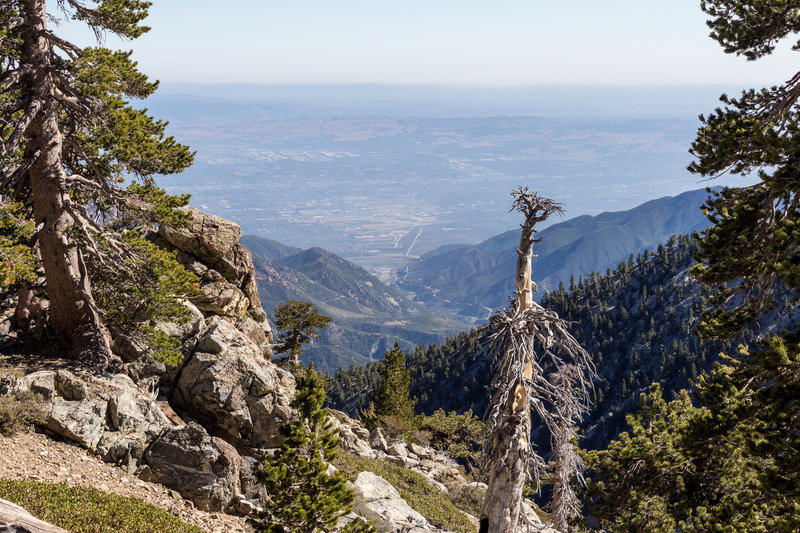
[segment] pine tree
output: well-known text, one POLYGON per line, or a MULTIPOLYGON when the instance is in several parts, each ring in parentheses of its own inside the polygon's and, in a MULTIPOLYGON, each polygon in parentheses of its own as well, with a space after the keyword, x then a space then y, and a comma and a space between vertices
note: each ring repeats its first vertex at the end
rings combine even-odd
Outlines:
MULTIPOLYGON (((350 512, 355 493, 346 486, 346 481, 339 471, 329 475, 330 463, 335 457, 339 441, 328 418, 328 411, 323 406, 325 395, 324 383, 320 374, 313 370, 313 362, 298 380, 296 392, 292 405, 297 411, 297 420, 280 428, 285 440, 279 449, 256 467, 255 476, 265 486, 268 497, 263 506, 264 510, 251 522, 258 532, 281 533, 313 533, 317 531, 328 531, 335 526, 340 516, 350 512)), ((349 525, 346 531, 369 533, 375 529, 362 522, 358 521, 349 525)))
POLYGON ((406 366, 404 354, 396 342, 392 350, 385 352, 385 358, 378 366, 378 373, 382 383, 372 396, 370 406, 361 418, 364 424, 370 429, 383 425, 388 417, 405 424, 412 424, 415 417, 415 407, 417 399, 410 396, 411 373, 406 366))
POLYGON ((313 338, 321 336, 320 330, 326 329, 331 321, 330 317, 320 314, 315 306, 309 302, 290 300, 285 303, 279 304, 275 310, 275 322, 279 331, 278 344, 273 350, 278 353, 289 353, 288 357, 277 362, 285 362, 294 367, 299 366, 299 357, 302 353, 302 345, 306 343, 313 338))
POLYGON ((47 0, 1 0, 0 7, 0 193, 6 198, 24 203, 26 217, 38 228, 35 242, 46 279, 52 329, 60 344, 102 371, 107 366, 110 352, 102 314, 93 294, 93 278, 87 260, 124 269, 126 261, 136 257, 121 237, 125 231, 144 225, 183 223, 187 216, 174 210, 188 202, 188 196, 171 197, 155 186, 152 175, 179 172, 191 163, 193 156, 186 147, 165 136, 166 123, 150 118, 144 110, 132 108, 127 101, 147 97, 158 87, 137 70, 130 52, 113 51, 100 47, 81 48, 61 38, 47 26, 62 16, 88 24, 100 39, 106 31, 132 40, 150 29, 141 24, 151 3, 127 0, 50 0, 49 9, 47 0))
MULTIPOLYGON (((703 124, 691 149, 697 160, 688 167, 690 171, 713 178, 727 172, 758 177, 758 183, 747 187, 722 189, 708 200, 703 209, 713 226, 704 231, 698 258, 703 261, 692 270, 700 281, 714 287, 709 302, 712 308, 704 312, 700 331, 707 336, 717 338, 732 338, 774 305, 773 296, 778 279, 792 288, 800 288, 800 184, 795 136, 799 126, 800 75, 795 75, 783 85, 743 92, 739 98, 720 97, 724 107, 707 116, 700 116, 703 124)), ((744 56, 749 60, 755 60, 771 53, 777 42, 787 36, 796 39, 799 28, 797 3, 780 0, 749 1, 739 0, 702 0, 701 7, 710 17, 711 36, 721 44, 726 52, 744 56)))

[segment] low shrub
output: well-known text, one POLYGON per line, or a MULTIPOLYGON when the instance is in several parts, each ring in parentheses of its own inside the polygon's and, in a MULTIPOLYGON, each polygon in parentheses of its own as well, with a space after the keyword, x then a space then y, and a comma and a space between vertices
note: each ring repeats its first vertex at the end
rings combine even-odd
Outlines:
POLYGON ((43 425, 46 421, 46 417, 40 396, 30 391, 17 392, 7 396, 0 396, 0 434, 6 437, 10 437, 19 432, 28 430, 35 425, 43 425))
POLYGON ((470 514, 475 517, 480 517, 482 504, 485 498, 486 490, 474 483, 464 485, 458 485, 454 484, 448 485, 449 492, 448 496, 452 503, 459 509, 470 514))
POLYGON ((202 533, 202 529, 186 524, 171 514, 147 503, 138 498, 127 497, 105 492, 89 487, 72 487, 62 483, 37 482, 29 480, 12 480, 0 479, 0 498, 4 499, 21 506, 38 518, 75 533, 156 533, 168 531, 172 533, 202 533))

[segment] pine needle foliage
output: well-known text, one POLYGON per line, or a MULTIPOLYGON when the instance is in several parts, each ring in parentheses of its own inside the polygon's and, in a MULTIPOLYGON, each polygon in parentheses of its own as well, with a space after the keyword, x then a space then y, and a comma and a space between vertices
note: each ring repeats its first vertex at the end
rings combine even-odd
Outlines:
MULTIPOLYGON (((748 89, 737 98, 721 95, 722 106, 707 116, 700 115, 702 124, 690 151, 697 159, 688 167, 690 171, 713 179, 727 172, 757 177, 758 181, 752 186, 736 188, 727 187, 711 196, 703 208, 713 226, 703 232, 697 259, 701 262, 691 271, 700 281, 711 286, 710 307, 704 314, 698 331, 709 338, 728 339, 735 337, 767 311, 775 307, 774 295, 779 280, 792 289, 800 288, 800 172, 798 165, 797 134, 800 127, 800 72, 781 85, 759 90, 748 89)), ((707 21, 712 36, 726 51, 755 60, 771 53, 777 42, 789 35, 796 40, 800 27, 800 5, 797 1, 775 0, 752 1, 736 0, 702 0, 701 7, 711 18, 707 21)))
POLYGON ((587 500, 590 513, 606 530, 629 533, 644 531, 671 533, 679 529, 685 533, 758 531, 771 532, 797 531, 800 526, 800 441, 796 429, 800 419, 800 409, 795 402, 800 389, 800 345, 774 336, 765 341, 761 351, 752 353, 743 347, 736 357, 729 357, 710 374, 701 377, 694 396, 699 405, 694 405, 686 390, 671 402, 664 401, 659 384, 652 385, 648 394, 642 394, 640 412, 628 416, 629 432, 624 433, 605 450, 585 452, 584 456, 592 473, 588 481, 587 500))
POLYGON ((130 51, 115 51, 99 46, 80 47, 64 38, 58 24, 64 17, 90 26, 101 44, 107 32, 125 39, 137 38, 150 29, 142 24, 152 3, 132 0, 0 0, 0 195, 4 201, 21 203, 25 219, 39 229, 28 244, 39 251, 49 302, 50 326, 60 346, 101 371, 107 369, 110 353, 107 330, 93 292, 97 271, 86 267, 88 261, 123 270, 138 258, 124 236, 127 230, 185 223, 189 215, 176 209, 188 203, 188 195, 172 196, 156 186, 153 175, 180 172, 192 163, 194 153, 166 134, 167 123, 149 116, 146 109, 130 104, 151 95, 159 85, 139 71, 130 51))
POLYGON ((0 204, 0 291, 5 292, 20 283, 31 283, 36 280, 35 270, 38 264, 36 257, 32 252, 30 245, 31 240, 34 234, 34 224, 25 216, 22 204, 10 202, 0 204))
MULTIPOLYGON (((317 531, 330 531, 336 524, 339 518, 351 510, 354 494, 347 486, 345 479, 340 472, 329 473, 330 464, 335 458, 339 441, 328 417, 327 409, 323 408, 325 396, 324 381, 320 374, 313 370, 313 362, 298 379, 296 393, 291 406, 297 410, 297 420, 280 428, 285 440, 279 449, 256 467, 255 476, 265 487, 268 498, 263 504, 264 510, 251 522, 257 532, 274 533, 313 533, 317 531)), ((355 533, 367 533, 375 529, 360 520, 349 523, 346 530, 355 533)))
POLYGON ((140 232, 128 231, 120 235, 131 255, 120 267, 93 261, 89 263, 95 282, 96 297, 98 304, 104 311, 103 315, 105 324, 114 335, 123 334, 136 339, 153 348, 153 358, 173 366, 179 366, 184 357, 178 349, 181 341, 169 337, 153 327, 156 322, 163 321, 186 323, 190 317, 189 311, 180 301, 195 295, 199 292, 199 281, 196 275, 188 271, 177 261, 176 252, 169 252, 148 241, 140 232))

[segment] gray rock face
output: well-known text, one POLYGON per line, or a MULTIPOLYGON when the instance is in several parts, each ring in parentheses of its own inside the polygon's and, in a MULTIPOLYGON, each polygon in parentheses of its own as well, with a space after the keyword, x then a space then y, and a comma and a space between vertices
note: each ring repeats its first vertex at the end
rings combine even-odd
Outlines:
POLYGON ((410 507, 402 498, 395 488, 381 477, 369 472, 361 472, 353 483, 353 487, 356 497, 353 508, 356 513, 371 521, 381 532, 390 531, 401 533, 418 533, 441 530, 433 526, 419 513, 410 507))
POLYGON ((188 205, 185 209, 192 214, 192 219, 187 228, 171 228, 163 227, 158 231, 164 238, 178 248, 192 253, 206 262, 226 256, 238 242, 242 235, 241 229, 234 223, 217 216, 204 213, 188 205))
POLYGON ((344 413, 333 409, 329 409, 330 420, 337 431, 338 429, 341 447, 345 450, 358 456, 373 457, 373 452, 368 443, 369 433, 361 424, 351 419, 344 413))
POLYGON ((155 328, 162 331, 169 336, 178 339, 183 342, 190 338, 198 335, 206 326, 203 314, 195 305, 188 301, 182 300, 181 304, 186 307, 190 314, 189 320, 185 323, 181 324, 170 322, 160 322, 156 324, 155 328))
POLYGON ((277 429, 291 418, 290 404, 295 388, 294 379, 291 374, 261 359, 256 345, 233 325, 219 317, 210 317, 209 326, 197 343, 197 351, 186 361, 180 373, 172 399, 174 405, 185 410, 212 433, 240 447, 255 449, 275 447, 281 442, 277 429))
POLYGON ((148 443, 164 430, 174 425, 157 405, 125 375, 99 376, 84 373, 76 374, 66 370, 40 371, 25 376, 24 383, 30 389, 43 395, 48 403, 47 427, 53 432, 78 443, 84 447, 97 453, 110 462, 127 461, 137 463, 148 443))
MULTIPOLYGON (((237 241, 241 236, 241 229, 234 223, 213 215, 206 214, 188 206, 186 210, 192 213, 193 218, 188 228, 160 228, 155 241, 165 248, 178 251, 178 260, 201 279, 201 294, 192 298, 192 302, 205 316, 216 315, 227 317, 259 347, 263 356, 269 358, 272 353, 270 345, 273 341, 273 335, 259 299, 251 253, 237 241)), ((168 335, 175 336, 176 332, 168 331, 168 335)))
POLYGON ((236 497, 240 492, 240 478, 241 458, 233 447, 222 439, 209 436, 203 427, 195 423, 191 423, 184 427, 169 429, 152 443, 145 456, 145 460, 151 471, 151 480, 176 490, 185 498, 192 500, 198 508, 210 511, 223 511, 233 504, 236 497))

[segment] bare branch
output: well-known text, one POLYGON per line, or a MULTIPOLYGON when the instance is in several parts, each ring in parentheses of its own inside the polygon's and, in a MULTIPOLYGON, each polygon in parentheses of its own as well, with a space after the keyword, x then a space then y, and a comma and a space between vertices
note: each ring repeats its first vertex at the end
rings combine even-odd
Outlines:
POLYGON ((60 88, 56 87, 54 89, 54 95, 57 100, 77 111, 82 114, 87 112, 88 110, 82 106, 79 98, 65 94, 60 88))
POLYGON ((50 31, 45 31, 41 34, 56 47, 65 52, 71 59, 75 60, 82 53, 82 49, 72 43, 57 36, 50 31))
POLYGON ((43 104, 41 100, 37 99, 30 103, 27 110, 6 142, 1 145, 2 151, 2 156, 7 156, 18 147, 22 137, 33 120, 43 107, 43 104))
POLYGON ((781 100, 771 110, 767 118, 767 122, 777 123, 783 120, 784 116, 797 101, 800 96, 800 72, 797 72, 792 78, 788 80, 780 90, 781 100))
POLYGON ((83 159, 93 172, 100 186, 105 193, 116 197, 115 192, 109 184, 102 172, 97 167, 86 154, 82 148, 71 137, 67 137, 63 140, 68 146, 74 150, 79 158, 83 159))
POLYGON ((4 76, 0 80, 0 90, 4 90, 18 83, 23 76, 33 70, 32 66, 26 64, 16 69, 6 72, 4 76))
POLYGON ((5 30, 9 31, 14 29, 24 24, 24 17, 12 17, 2 26, 5 30))

